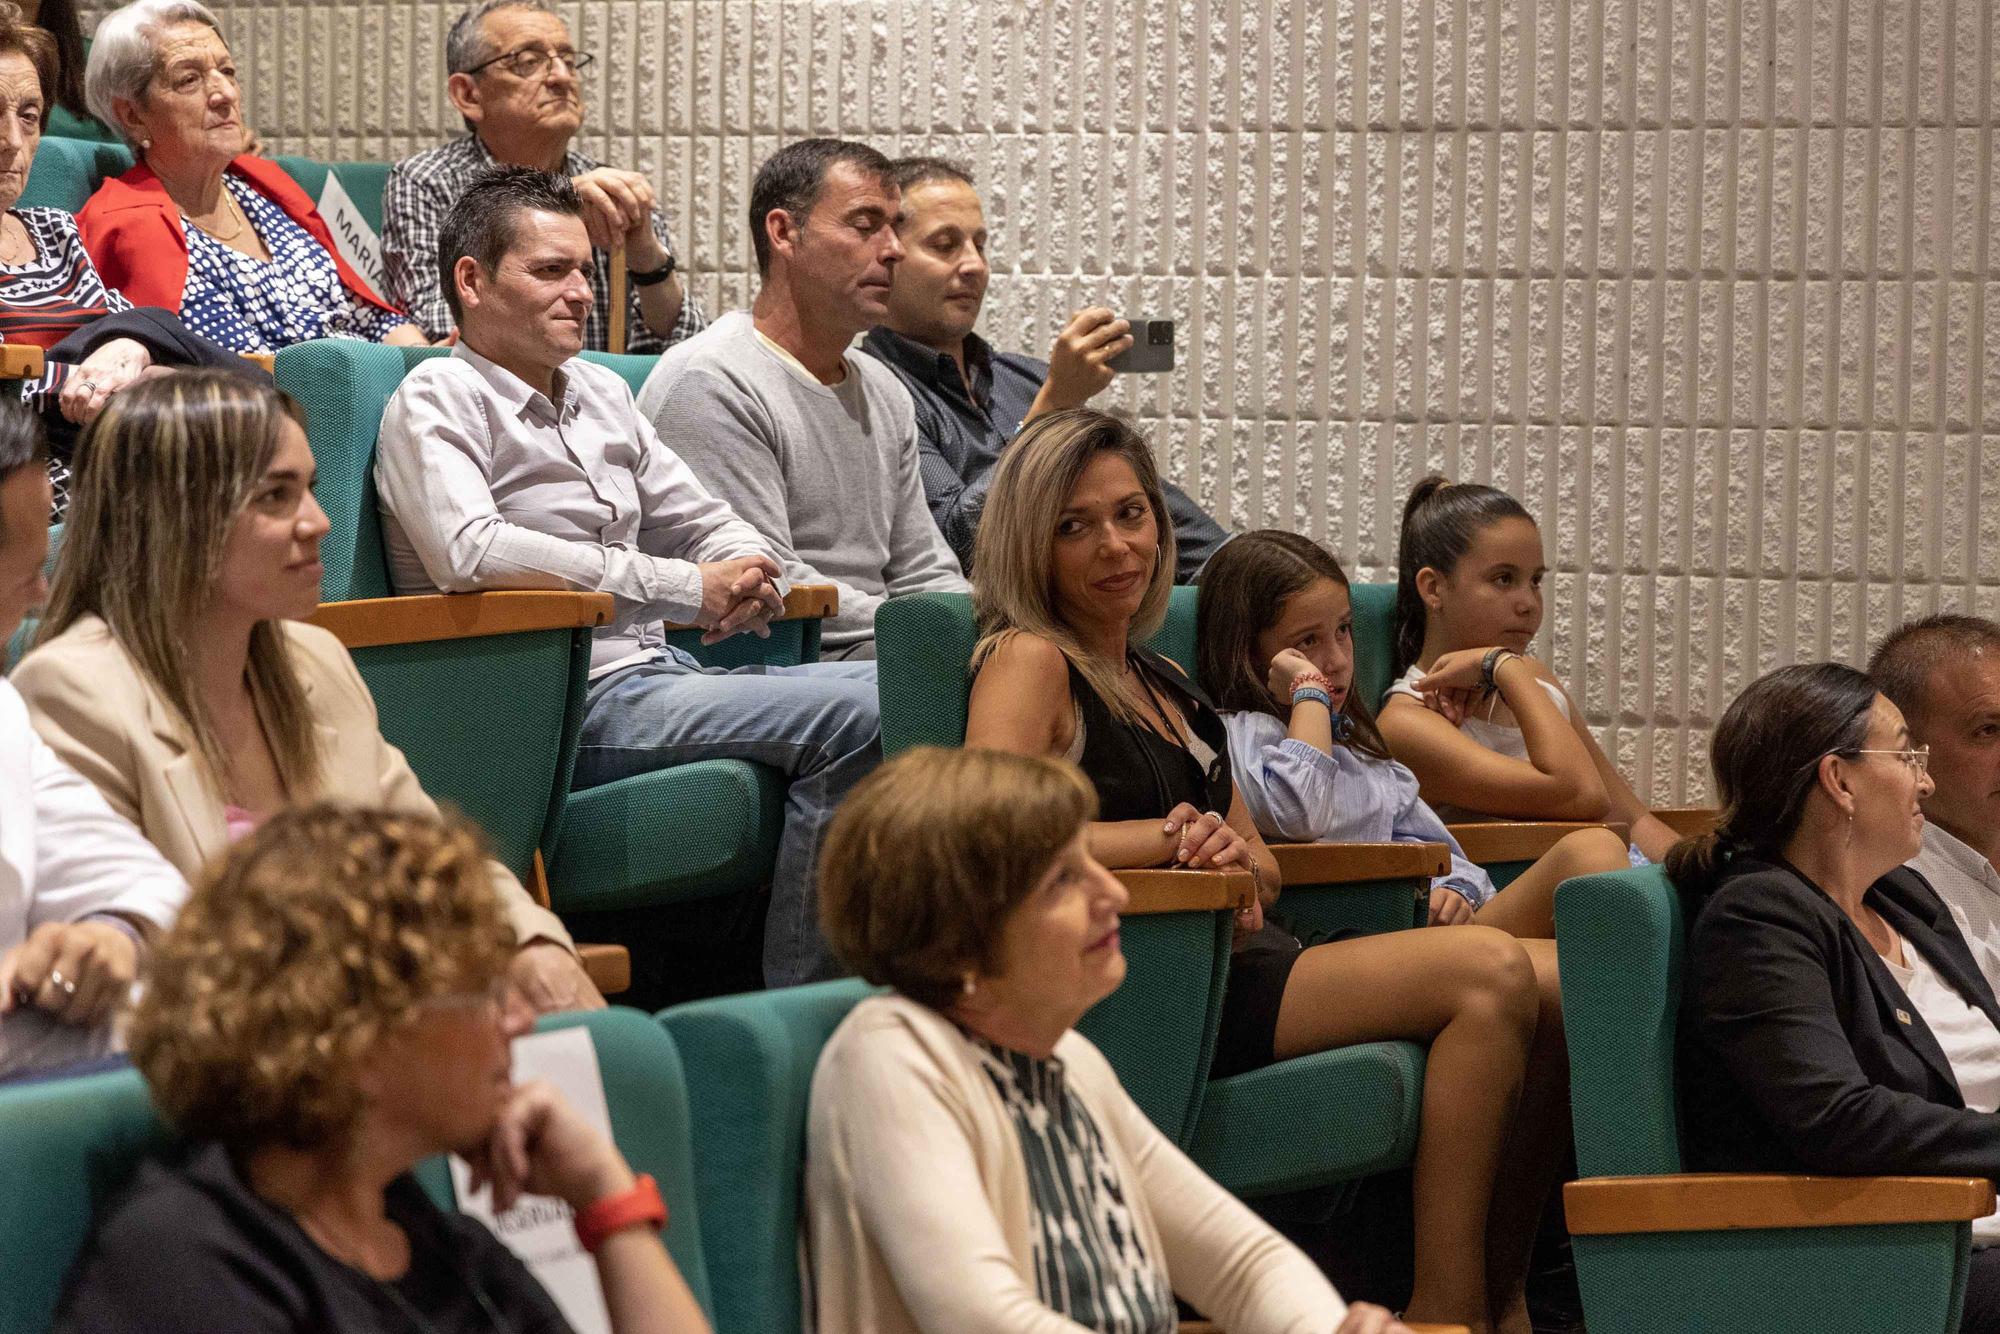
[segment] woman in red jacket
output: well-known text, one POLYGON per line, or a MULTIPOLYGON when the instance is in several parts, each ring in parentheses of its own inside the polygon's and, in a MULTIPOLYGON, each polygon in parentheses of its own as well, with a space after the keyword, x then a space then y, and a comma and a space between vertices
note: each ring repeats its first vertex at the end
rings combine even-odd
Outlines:
POLYGON ((412 346, 430 341, 343 261, 311 200, 279 167, 247 153, 235 64, 211 11, 193 0, 137 0, 106 17, 99 27, 86 70, 86 94, 94 112, 124 135, 141 159, 133 169, 102 184, 77 217, 86 247, 105 281, 135 303, 175 310, 189 328, 239 352, 272 351, 308 339, 343 336, 412 346))

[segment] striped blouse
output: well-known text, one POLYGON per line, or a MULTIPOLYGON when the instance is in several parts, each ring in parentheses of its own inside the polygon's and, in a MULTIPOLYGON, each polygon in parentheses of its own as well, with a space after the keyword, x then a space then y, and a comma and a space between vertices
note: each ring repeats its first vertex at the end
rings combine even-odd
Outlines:
MULTIPOLYGON (((132 309, 130 301, 105 286, 86 252, 72 214, 49 208, 20 208, 12 211, 23 223, 36 251, 34 257, 23 265, 0 264, 0 341, 49 347, 103 315, 132 309)), ((59 390, 76 367, 71 364, 49 360, 41 378, 21 381, 22 400, 36 413, 54 408, 59 390)), ((66 512, 69 468, 61 450, 52 450, 49 465, 56 519, 66 512)))
POLYGON ((975 1038, 983 1069, 1013 1121, 1025 1161, 1034 1210, 1033 1271, 1038 1296, 1046 1306, 1101 1334, 1170 1334, 1177 1326, 1177 1306, 1164 1266, 1146 1253, 1128 1201, 1129 1184, 1122 1180, 1097 1124, 1083 1103, 1070 1094, 1060 1059, 1040 1059, 975 1038))

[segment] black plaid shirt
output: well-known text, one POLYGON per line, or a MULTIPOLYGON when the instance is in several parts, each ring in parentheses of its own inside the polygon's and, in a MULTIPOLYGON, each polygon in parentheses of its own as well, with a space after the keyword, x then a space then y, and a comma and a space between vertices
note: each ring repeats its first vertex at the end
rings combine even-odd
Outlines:
MULTIPOLYGON (((384 190, 382 242, 389 299, 409 312, 411 320, 433 337, 440 337, 455 325, 444 296, 437 255, 439 237, 446 215, 463 191, 484 173, 499 165, 475 134, 469 134, 402 160, 391 171, 384 190)), ((708 321, 685 281, 683 306, 672 330, 663 340, 644 321, 637 287, 628 286, 628 353, 657 353, 703 329, 708 321)), ((589 350, 608 351, 610 322, 609 254, 595 249, 594 307, 585 322, 584 345, 589 350)), ((572 149, 566 156, 562 173, 574 178, 603 165, 572 149)), ((653 231, 670 253, 679 255, 658 208, 652 214, 653 231)))

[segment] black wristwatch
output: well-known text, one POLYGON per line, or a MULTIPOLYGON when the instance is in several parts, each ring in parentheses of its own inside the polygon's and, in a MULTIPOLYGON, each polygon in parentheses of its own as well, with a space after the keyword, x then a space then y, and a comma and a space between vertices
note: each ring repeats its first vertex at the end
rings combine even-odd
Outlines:
POLYGON ((1508 659, 1521 656, 1499 646, 1494 646, 1484 656, 1481 663, 1481 681, 1483 689, 1489 694, 1498 690, 1496 674, 1499 667, 1508 659))
POLYGON ((666 281, 677 271, 677 260, 672 253, 668 252, 664 263, 656 269, 649 272, 639 272, 627 269, 628 282, 635 287, 650 287, 666 281))

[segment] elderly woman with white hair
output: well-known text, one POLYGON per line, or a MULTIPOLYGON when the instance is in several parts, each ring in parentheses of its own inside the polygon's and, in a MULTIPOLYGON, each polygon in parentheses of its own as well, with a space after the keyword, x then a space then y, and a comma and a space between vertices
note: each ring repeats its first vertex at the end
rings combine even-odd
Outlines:
POLYGON ((309 339, 340 336, 411 346, 430 341, 342 259, 312 200, 277 166, 249 153, 235 62, 213 13, 195 0, 136 0, 104 17, 97 30, 85 74, 86 96, 93 112, 123 135, 141 159, 129 172, 104 182, 77 216, 85 245, 105 280, 135 303, 175 310, 191 329, 239 352, 273 351, 309 339))

